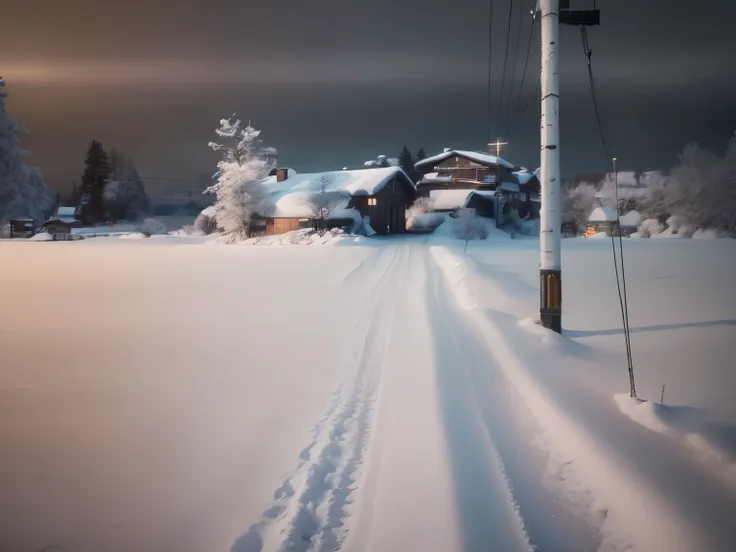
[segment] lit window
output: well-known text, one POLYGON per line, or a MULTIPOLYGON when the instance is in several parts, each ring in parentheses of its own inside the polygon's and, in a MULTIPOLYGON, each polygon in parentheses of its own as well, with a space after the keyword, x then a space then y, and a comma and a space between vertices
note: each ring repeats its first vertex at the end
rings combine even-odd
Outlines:
POLYGON ((368 201, 368 205, 371 206, 376 206, 377 204, 377 199, 375 198, 369 198, 368 201))

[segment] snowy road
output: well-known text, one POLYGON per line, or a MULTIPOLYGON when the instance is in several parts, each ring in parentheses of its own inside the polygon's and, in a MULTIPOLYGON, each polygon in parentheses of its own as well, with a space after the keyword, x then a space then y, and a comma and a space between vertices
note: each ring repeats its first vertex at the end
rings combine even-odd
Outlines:
MULTIPOLYGON (((619 411, 608 384, 621 358, 606 337, 557 338, 522 320, 534 311, 534 289, 513 272, 535 257, 530 241, 493 242, 464 256, 454 243, 440 238, 411 237, 342 247, 251 247, 215 245, 181 239, 131 241, 103 239, 67 244, 0 244, 0 255, 17 260, 0 277, 6 315, 0 323, 0 520, 0 550, 149 551, 346 551, 605 550, 736 550, 736 530, 728 517, 736 510, 736 485, 731 486, 734 455, 704 456, 702 450, 643 427, 619 411)), ((719 301, 720 332, 729 332, 733 303, 719 301)), ((732 419, 719 419, 721 434, 736 435, 732 419)), ((579 309, 570 316, 577 329, 586 322, 579 309)), ((674 383, 688 374, 672 365, 674 383)), ((728 411, 728 402, 718 398, 716 411, 728 411)), ((591 332, 610 321, 590 320, 591 332)), ((692 394, 696 401, 710 393, 702 388, 692 394)), ((714 366, 714 377, 731 369, 714 366)))

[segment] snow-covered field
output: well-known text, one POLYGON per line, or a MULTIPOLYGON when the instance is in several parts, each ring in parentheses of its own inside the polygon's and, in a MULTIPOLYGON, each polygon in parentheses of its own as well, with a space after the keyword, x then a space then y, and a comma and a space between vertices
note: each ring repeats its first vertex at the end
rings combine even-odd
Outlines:
POLYGON ((0 242, 3 317, 0 321, 0 550, 146 551, 367 550, 629 550, 726 551, 736 549, 736 389, 736 295, 731 288, 736 267, 736 240, 625 240, 625 251, 634 362, 641 403, 630 398, 609 240, 565 240, 563 258, 564 337, 548 333, 533 322, 538 300, 537 240, 492 232, 488 240, 463 245, 442 226, 438 234, 389 238, 322 240, 308 246, 285 243, 225 245, 208 238, 163 235, 148 239, 97 238, 78 242, 0 242))

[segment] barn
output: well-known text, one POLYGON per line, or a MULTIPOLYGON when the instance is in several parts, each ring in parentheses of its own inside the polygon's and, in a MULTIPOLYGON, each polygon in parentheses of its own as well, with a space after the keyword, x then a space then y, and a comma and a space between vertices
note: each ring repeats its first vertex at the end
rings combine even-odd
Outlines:
POLYGON ((272 206, 271 210, 254 219, 252 231, 257 234, 274 235, 305 228, 315 227, 317 223, 315 209, 319 203, 328 206, 327 221, 330 227, 347 227, 356 232, 367 223, 376 234, 392 234, 406 232, 406 210, 416 198, 416 190, 410 178, 398 167, 384 167, 367 169, 335 171, 318 173, 301 173, 285 168, 276 170, 262 182, 268 190, 272 206))

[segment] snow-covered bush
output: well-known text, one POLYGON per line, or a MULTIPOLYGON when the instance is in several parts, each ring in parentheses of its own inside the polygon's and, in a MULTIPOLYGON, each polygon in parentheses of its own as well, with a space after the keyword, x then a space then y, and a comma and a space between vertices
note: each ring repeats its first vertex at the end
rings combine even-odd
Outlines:
POLYGON ((223 120, 216 132, 224 143, 211 142, 209 146, 214 150, 222 153, 223 159, 218 163, 217 182, 205 192, 214 194, 216 199, 215 206, 218 229, 232 242, 249 236, 251 220, 257 215, 268 213, 272 207, 267 189, 261 182, 273 167, 273 149, 264 147, 259 137, 261 132, 249 125, 241 129, 241 120, 232 118, 223 120))
POLYGON ((639 237, 646 238, 652 237, 653 235, 657 235, 664 231, 664 226, 655 218, 651 218, 645 220, 639 225, 638 230, 639 237))
POLYGON ((363 219, 359 211, 353 208, 336 208, 331 210, 326 222, 325 228, 333 232, 341 228, 335 227, 336 223, 346 227, 350 234, 362 233, 363 229, 363 219), (347 221, 351 223, 346 225, 347 221))
POLYGON ((149 237, 152 235, 165 234, 167 231, 166 225, 161 221, 157 219, 153 218, 146 218, 141 224, 139 228, 140 232, 147 237, 149 237))
POLYGON ((193 231, 200 234, 209 235, 217 231, 216 211, 213 205, 202 210, 195 220, 193 227, 193 231))
POLYGON ((488 231, 482 219, 476 215, 473 209, 463 208, 458 210, 455 219, 455 227, 454 231, 456 238, 466 241, 465 248, 467 249, 468 242, 471 240, 486 239, 488 236, 488 231))

